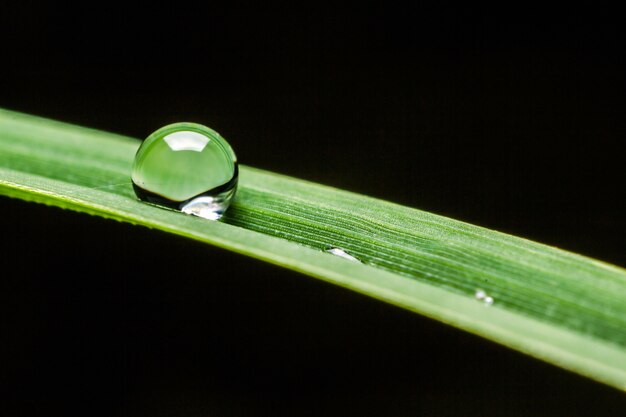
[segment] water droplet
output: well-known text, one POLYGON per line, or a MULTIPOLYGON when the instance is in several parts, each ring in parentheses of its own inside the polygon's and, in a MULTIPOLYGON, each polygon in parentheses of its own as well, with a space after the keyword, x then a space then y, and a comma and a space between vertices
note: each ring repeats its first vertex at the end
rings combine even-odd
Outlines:
POLYGON ((484 300, 487 295, 486 294, 483 290, 477 290, 475 293, 475 298, 478 300, 484 300))
POLYGON ((486 305, 491 305, 494 303, 494 299, 490 296, 488 296, 486 292, 482 290, 477 290, 474 295, 477 300, 481 301, 486 305))
POLYGON ((238 167, 236 157, 231 147, 218 133, 207 127, 193 123, 174 123, 161 128, 151 134, 142 144, 136 153, 131 176, 135 193, 141 200, 158 205, 179 210, 185 213, 212 220, 218 220, 226 210, 235 194, 238 180, 238 167))
POLYGON ((351 261, 360 262, 358 259, 351 255, 347 253, 344 249, 337 247, 330 247, 325 250, 325 252, 347 259, 351 261))

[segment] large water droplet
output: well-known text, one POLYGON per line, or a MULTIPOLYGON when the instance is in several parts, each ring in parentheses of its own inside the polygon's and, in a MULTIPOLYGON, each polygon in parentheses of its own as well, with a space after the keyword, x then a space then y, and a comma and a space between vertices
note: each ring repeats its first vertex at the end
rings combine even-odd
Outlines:
POLYGON ((229 144, 216 132, 205 126, 193 123, 175 123, 159 129, 146 138, 136 153, 131 176, 136 195, 143 201, 170 208, 178 209, 186 213, 213 220, 219 219, 228 207, 236 191, 238 176, 238 168, 236 156, 229 144))

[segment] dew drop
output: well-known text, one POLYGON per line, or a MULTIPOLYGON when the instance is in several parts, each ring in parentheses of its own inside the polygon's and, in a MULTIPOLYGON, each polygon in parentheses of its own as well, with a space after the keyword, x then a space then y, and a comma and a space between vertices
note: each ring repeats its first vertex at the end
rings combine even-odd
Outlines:
POLYGON ((131 177, 136 195, 143 201, 164 207, 176 209, 189 214, 212 220, 218 220, 229 206, 235 194, 238 180, 238 168, 236 156, 228 143, 215 131, 205 126, 193 123, 175 123, 163 127, 149 135, 139 148, 135 156, 131 177))
POLYGON ((347 253, 344 249, 337 247, 330 247, 325 250, 325 252, 347 259, 351 261, 360 262, 357 258, 347 253))
POLYGON ((477 290, 474 295, 476 300, 482 301, 484 304, 489 306, 493 304, 495 302, 494 301, 493 297, 487 295, 487 293, 483 290, 477 290))

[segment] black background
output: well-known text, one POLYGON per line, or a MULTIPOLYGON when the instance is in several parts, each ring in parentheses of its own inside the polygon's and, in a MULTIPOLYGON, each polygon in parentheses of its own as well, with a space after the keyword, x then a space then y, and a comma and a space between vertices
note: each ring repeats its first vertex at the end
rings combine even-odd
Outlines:
MULTIPOLYGON (((430 7, 396 8, 380 4, 355 8, 252 5, 131 9, 90 5, 68 10, 22 2, 0 13, 3 47, 0 74, 0 106, 140 138, 168 123, 185 120, 208 124, 229 140, 242 163, 374 196, 536 240, 625 266, 626 213, 622 143, 626 132, 625 33, 618 11, 568 6, 567 10, 430 7)), ((3 297, 6 346, 2 407, 11 415, 89 414, 94 415, 465 415, 612 415, 626 404, 622 393, 417 316, 281 269, 157 232, 3 198, 3 297)))

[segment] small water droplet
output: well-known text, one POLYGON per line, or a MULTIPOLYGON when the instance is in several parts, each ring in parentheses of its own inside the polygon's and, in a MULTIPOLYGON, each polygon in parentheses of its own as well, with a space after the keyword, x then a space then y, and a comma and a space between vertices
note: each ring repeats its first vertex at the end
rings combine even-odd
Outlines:
POLYGON ((360 260, 353 256, 347 253, 344 249, 337 247, 330 247, 325 250, 325 252, 347 259, 351 261, 360 262, 360 260))
POLYGON ((486 305, 491 305, 494 303, 494 299, 490 296, 488 296, 486 292, 483 290, 481 290, 480 289, 476 291, 474 295, 477 300, 481 301, 486 305))
POLYGON ((135 192, 139 199, 161 206, 176 209, 189 214, 212 220, 218 220, 229 206, 235 194, 238 180, 238 167, 236 157, 231 147, 218 133, 207 127, 193 123, 175 123, 164 127, 152 133, 142 144, 136 153, 131 176, 135 192))

